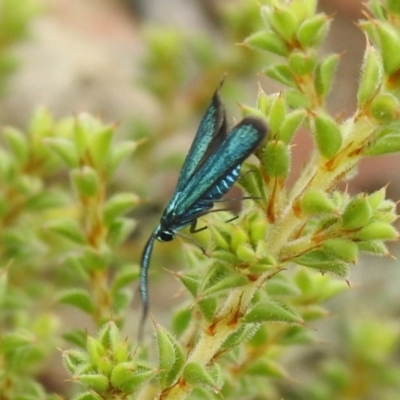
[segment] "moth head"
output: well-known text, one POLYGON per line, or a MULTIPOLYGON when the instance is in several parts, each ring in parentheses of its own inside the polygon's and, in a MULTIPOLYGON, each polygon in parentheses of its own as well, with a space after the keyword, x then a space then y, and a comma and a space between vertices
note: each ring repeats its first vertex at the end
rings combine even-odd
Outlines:
POLYGON ((155 233, 156 239, 162 242, 165 242, 173 240, 175 236, 175 232, 170 229, 167 229, 165 228, 161 225, 159 225, 156 230, 155 233))

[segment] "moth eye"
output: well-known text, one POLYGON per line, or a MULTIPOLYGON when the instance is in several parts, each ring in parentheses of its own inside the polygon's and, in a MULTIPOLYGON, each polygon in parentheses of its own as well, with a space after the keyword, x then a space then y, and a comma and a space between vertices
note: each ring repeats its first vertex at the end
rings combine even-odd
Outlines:
POLYGON ((174 234, 173 232, 169 231, 159 231, 157 234, 157 238, 160 242, 161 241, 165 242, 173 240, 175 235, 174 234))

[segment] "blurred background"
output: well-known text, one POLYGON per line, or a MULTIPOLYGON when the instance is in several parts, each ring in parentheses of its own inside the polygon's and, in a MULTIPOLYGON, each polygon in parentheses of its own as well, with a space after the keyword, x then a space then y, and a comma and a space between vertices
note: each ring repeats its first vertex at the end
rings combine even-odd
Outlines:
MULTIPOLYGON (((144 243, 174 188, 180 164, 192 139, 201 114, 223 75, 227 73, 226 83, 222 93, 231 119, 240 117, 239 102, 255 105, 259 82, 267 93, 279 91, 280 87, 254 72, 261 70, 262 62, 257 55, 249 54, 244 66, 238 60, 243 59, 239 43, 259 24, 257 2, 241 0, 171 0, 165 1, 149 0, 0 0, 0 124, 25 128, 35 108, 39 105, 47 106, 57 119, 84 111, 118 124, 120 137, 135 138, 147 137, 147 142, 137 153, 128 170, 120 171, 117 184, 141 195, 147 201, 138 214, 137 243, 144 243), (6 12, 13 12, 12 20, 6 12)), ((385 260, 364 257, 359 265, 353 267, 349 280, 350 290, 337 298, 329 307, 333 316, 315 326, 324 345, 340 353, 347 328, 346 322, 354 316, 372 318, 378 315, 399 321, 400 313, 400 272, 398 263, 394 258, 385 260)), ((355 23, 364 16, 361 0, 320 0, 320 10, 333 16, 332 27, 323 51, 340 53, 342 57, 329 106, 333 115, 345 118, 355 111, 356 90, 365 42, 365 38, 355 23)), ((364 160, 357 176, 347 184, 349 192, 372 191, 388 185, 388 197, 396 201, 400 198, 399 170, 400 160, 398 156, 364 160)), ((170 306, 172 280, 163 273, 163 278, 152 282, 153 305, 161 316, 170 306)), ((299 170, 309 154, 311 142, 306 132, 301 132, 296 139, 293 170, 299 170)), ((393 255, 399 254, 398 243, 390 247, 393 255)), ((300 379, 301 371, 292 371, 300 379)), ((317 359, 320 348, 313 353, 317 359)), ((303 358, 303 352, 294 357, 303 358)))

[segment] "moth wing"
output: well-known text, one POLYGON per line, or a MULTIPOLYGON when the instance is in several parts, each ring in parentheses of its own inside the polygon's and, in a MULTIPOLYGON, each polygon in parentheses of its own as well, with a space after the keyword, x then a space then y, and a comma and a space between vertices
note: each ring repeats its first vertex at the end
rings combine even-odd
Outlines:
POLYGON ((218 87, 201 121, 192 144, 187 155, 182 168, 175 192, 179 192, 184 188, 195 172, 204 162, 208 157, 209 154, 215 150, 226 137, 226 120, 225 111, 219 96, 218 87))
POLYGON ((257 148, 266 136, 267 132, 267 126, 261 119, 254 117, 245 117, 239 124, 235 126, 227 137, 219 146, 204 162, 195 172, 186 183, 175 200, 173 212, 175 216, 183 215, 199 201, 206 192, 207 192, 235 167, 243 163, 246 158, 257 148))

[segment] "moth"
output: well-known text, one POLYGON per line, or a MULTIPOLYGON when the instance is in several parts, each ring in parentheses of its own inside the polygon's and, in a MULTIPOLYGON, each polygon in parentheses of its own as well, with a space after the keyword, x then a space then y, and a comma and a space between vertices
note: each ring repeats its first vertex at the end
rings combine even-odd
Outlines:
POLYGON ((201 121, 187 156, 182 167, 176 188, 173 195, 164 210, 159 223, 150 236, 144 248, 141 260, 140 285, 140 293, 143 306, 142 323, 145 319, 149 308, 148 285, 148 273, 152 251, 155 241, 166 242, 173 240, 177 231, 189 225, 192 233, 203 229, 196 230, 197 219, 212 211, 215 202, 220 200, 229 190, 238 179, 241 166, 245 159, 251 155, 266 137, 268 130, 267 126, 262 119, 251 116, 244 117, 229 133, 225 110, 221 101, 218 88, 214 94, 201 121))

